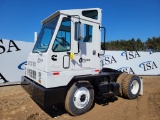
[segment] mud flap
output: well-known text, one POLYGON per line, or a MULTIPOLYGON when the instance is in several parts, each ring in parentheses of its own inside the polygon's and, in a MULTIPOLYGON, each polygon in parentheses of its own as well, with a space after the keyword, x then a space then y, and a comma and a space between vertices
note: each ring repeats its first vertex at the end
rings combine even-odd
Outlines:
POLYGON ((142 96, 143 94, 143 80, 141 76, 140 78, 141 90, 140 89, 139 95, 142 96))

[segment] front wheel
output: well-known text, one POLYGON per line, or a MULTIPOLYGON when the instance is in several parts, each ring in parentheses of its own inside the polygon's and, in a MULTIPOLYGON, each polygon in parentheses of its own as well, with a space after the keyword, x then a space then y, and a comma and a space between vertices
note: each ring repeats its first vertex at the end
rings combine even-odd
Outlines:
POLYGON ((71 87, 67 93, 65 103, 65 108, 67 112, 73 115, 78 115, 88 112, 91 107, 93 103, 94 99, 94 91, 92 85, 88 82, 87 81, 83 82, 79 81, 80 82, 77 82, 71 86, 71 87))

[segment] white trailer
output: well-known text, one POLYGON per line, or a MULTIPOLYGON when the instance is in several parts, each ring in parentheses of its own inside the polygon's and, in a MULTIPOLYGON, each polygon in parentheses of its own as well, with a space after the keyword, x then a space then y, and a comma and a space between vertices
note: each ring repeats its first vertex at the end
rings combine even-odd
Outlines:
POLYGON ((137 98, 139 96, 141 88, 141 82, 140 78, 136 75, 132 75, 126 74, 116 70, 108 68, 100 68, 101 64, 100 59, 105 54, 101 50, 101 31, 104 31, 104 42, 105 44, 105 28, 101 26, 102 10, 98 8, 93 8, 91 9, 62 10, 56 12, 48 17, 42 21, 42 28, 40 32, 34 47, 32 51, 29 55, 27 60, 27 64, 25 70, 25 74, 22 78, 22 86, 31 96, 33 100, 42 106, 51 106, 55 105, 59 103, 64 103, 66 111, 73 115, 79 115, 89 111, 95 99, 104 99, 118 95, 126 98, 133 99, 137 98))

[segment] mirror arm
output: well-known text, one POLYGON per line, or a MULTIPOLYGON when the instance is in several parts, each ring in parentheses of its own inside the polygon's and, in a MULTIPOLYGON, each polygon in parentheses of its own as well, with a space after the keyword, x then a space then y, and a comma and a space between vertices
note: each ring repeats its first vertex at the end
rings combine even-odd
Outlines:
POLYGON ((79 20, 79 23, 81 23, 80 20, 80 16, 78 15, 67 15, 67 17, 71 19, 71 17, 78 16, 79 20))
POLYGON ((79 49, 79 40, 78 43, 78 52, 76 53, 73 54, 79 54, 80 50, 79 49))
MULTIPOLYGON (((71 19, 71 17, 78 16, 79 22, 81 25, 80 16, 78 15, 68 15, 67 17, 71 19)), ((73 54, 79 54, 80 50, 79 49, 79 39, 78 42, 78 52, 76 53, 73 54)))

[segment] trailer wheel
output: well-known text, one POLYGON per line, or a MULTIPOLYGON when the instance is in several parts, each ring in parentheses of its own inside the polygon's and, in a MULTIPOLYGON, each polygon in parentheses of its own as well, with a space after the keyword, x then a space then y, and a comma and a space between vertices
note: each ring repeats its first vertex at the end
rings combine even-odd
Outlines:
POLYGON ((122 97, 123 96, 122 89, 122 84, 124 79, 127 75, 127 73, 123 73, 119 75, 116 82, 119 83, 119 92, 118 96, 122 97))
POLYGON ((126 75, 128 76, 124 79, 123 84, 123 88, 122 89, 123 95, 125 98, 134 99, 138 97, 139 96, 140 88, 141 90, 140 78, 138 76, 134 75, 126 75))
POLYGON ((78 115, 88 112, 91 107, 93 103, 94 99, 94 91, 92 85, 88 82, 87 81, 83 82, 79 81, 81 82, 77 82, 71 86, 71 87, 67 93, 65 103, 65 107, 66 111, 72 115, 78 115))

